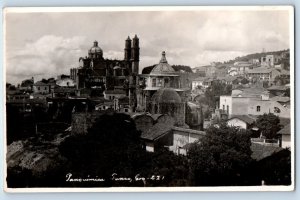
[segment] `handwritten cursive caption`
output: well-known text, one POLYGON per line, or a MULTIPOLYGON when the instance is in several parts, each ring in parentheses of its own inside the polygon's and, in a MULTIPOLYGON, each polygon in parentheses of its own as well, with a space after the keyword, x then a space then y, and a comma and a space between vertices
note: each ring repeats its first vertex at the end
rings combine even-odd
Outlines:
MULTIPOLYGON (((145 182, 147 180, 156 181, 160 181, 164 180, 164 176, 156 175, 152 175, 149 177, 144 177, 139 174, 138 174, 133 177, 124 177, 118 176, 118 174, 117 173, 113 173, 111 176, 110 180, 113 181, 120 182, 122 181, 131 182, 129 183, 134 182, 141 181, 145 182)), ((66 182, 104 182, 107 181, 103 178, 95 177, 90 177, 90 175, 84 178, 78 177, 74 177, 72 173, 68 173, 67 175, 66 173, 66 182)))

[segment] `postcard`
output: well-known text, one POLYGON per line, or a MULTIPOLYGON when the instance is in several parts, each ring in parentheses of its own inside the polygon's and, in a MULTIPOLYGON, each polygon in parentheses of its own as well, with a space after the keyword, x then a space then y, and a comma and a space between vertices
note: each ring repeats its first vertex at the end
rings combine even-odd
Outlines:
POLYGON ((10 7, 4 9, 4 79, 6 83, 4 112, 6 138, 4 142, 5 162, 5 192, 95 192, 198 191, 294 191, 295 172, 294 141, 295 136, 294 109, 295 103, 294 88, 294 7, 287 6, 240 6, 114 7, 10 7))

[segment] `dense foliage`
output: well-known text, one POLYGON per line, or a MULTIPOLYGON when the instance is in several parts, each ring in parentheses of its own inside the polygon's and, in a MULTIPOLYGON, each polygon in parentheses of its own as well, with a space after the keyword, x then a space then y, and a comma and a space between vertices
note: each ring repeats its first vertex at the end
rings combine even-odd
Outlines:
POLYGON ((75 135, 67 139, 60 147, 61 154, 68 159, 70 164, 66 171, 71 172, 76 177, 86 177, 87 175, 101 177, 107 181, 101 183, 76 183, 83 187, 94 186, 158 186, 181 185, 187 185, 188 181, 188 170, 187 159, 181 156, 177 156, 163 148, 153 153, 146 152, 140 139, 140 132, 136 130, 134 121, 128 115, 115 113, 113 114, 107 114, 100 116, 92 128, 90 128, 87 135, 75 135), (141 181, 123 182, 112 181, 112 174, 122 177, 129 177, 133 179, 137 176, 150 178, 144 182, 141 181), (152 180, 151 177, 154 177, 160 180, 152 180))
POLYGON ((205 92, 206 104, 210 106, 211 108, 215 108, 219 99, 220 96, 223 95, 230 95, 232 90, 232 85, 227 85, 224 83, 217 82, 213 82, 211 86, 207 88, 205 92))
POLYGON ((281 128, 280 121, 279 117, 271 113, 265 114, 267 113, 264 114, 259 116, 256 121, 256 126, 258 127, 262 134, 262 136, 266 137, 268 139, 272 139, 276 138, 277 131, 278 132, 281 128))
POLYGON ((225 124, 220 124, 219 127, 212 126, 207 129, 206 136, 202 138, 201 142, 193 145, 189 151, 188 156, 190 163, 191 184, 198 186, 211 186, 234 185, 243 185, 244 175, 243 173, 248 165, 252 162, 250 145, 251 145, 249 132, 234 127, 230 127, 225 124))
MULTIPOLYGON (((7 179, 10 187, 92 187, 131 186, 225 186, 252 185, 260 185, 262 180, 269 184, 279 185, 284 184, 290 184, 291 176, 290 170, 291 162, 291 157, 288 150, 284 152, 257 162, 251 159, 250 138, 248 131, 221 124, 209 127, 204 137, 198 142, 191 144, 187 156, 177 155, 165 148, 157 149, 152 153, 145 151, 144 144, 140 138, 140 132, 136 130, 134 121, 128 115, 111 112, 101 115, 84 136, 79 134, 69 136, 55 148, 51 147, 52 142, 45 137, 38 139, 48 146, 38 146, 44 151, 53 151, 51 159, 46 158, 38 166, 44 166, 44 171, 36 174, 40 169, 29 170, 16 167, 7 169, 8 175, 7 179), (72 178, 105 178, 105 182, 69 182, 65 179, 68 174, 72 174, 72 178), (114 181, 112 176, 121 177, 130 177, 132 181, 114 181), (145 180, 135 180, 136 176, 145 180)), ((27 140, 26 145, 36 148, 37 143, 27 140)), ((25 156, 19 151, 20 160, 25 156)))

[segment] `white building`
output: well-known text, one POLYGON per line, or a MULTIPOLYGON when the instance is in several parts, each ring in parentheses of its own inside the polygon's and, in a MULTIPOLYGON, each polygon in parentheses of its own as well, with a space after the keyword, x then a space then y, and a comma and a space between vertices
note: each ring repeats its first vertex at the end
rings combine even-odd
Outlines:
POLYGON ((280 117, 285 118, 290 118, 290 108, 281 104, 281 103, 273 99, 269 99, 268 94, 266 91, 258 93, 260 90, 256 91, 254 87, 253 90, 248 90, 250 89, 244 91, 240 90, 234 90, 231 96, 220 96, 219 108, 224 111, 228 113, 229 117, 236 115, 262 115, 265 113, 272 113, 280 117))
POLYGON ((230 126, 238 127, 242 129, 248 129, 253 125, 256 120, 256 117, 247 115, 235 115, 237 116, 233 116, 228 120, 227 121, 227 125, 230 126))
POLYGON ((264 67, 274 67, 274 65, 278 63, 280 61, 281 57, 282 56, 276 55, 267 55, 262 57, 261 58, 261 66, 264 67))
POLYGON ((289 124, 285 126, 284 127, 284 128, 279 131, 278 134, 280 137, 280 147, 285 148, 290 148, 291 146, 291 131, 290 127, 291 125, 289 124))
POLYGON ((213 82, 212 78, 204 77, 199 77, 195 79, 192 82, 192 90, 197 89, 197 87, 208 88, 210 85, 211 87, 212 80, 213 82))
POLYGON ((74 87, 75 85, 75 81, 70 78, 62 78, 64 79, 60 79, 56 81, 56 84, 61 87, 74 87))

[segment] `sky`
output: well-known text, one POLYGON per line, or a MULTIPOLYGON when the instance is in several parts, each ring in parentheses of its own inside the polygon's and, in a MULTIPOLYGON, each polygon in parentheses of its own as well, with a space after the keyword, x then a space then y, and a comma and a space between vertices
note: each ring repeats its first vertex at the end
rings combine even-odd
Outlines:
POLYGON ((127 11, 109 12, 48 12, 22 13, 6 12, 6 81, 15 84, 32 77, 37 81, 43 78, 55 77, 61 74, 69 74, 70 68, 78 67, 78 58, 87 56, 88 49, 92 47, 93 41, 97 40, 103 52, 104 58, 111 58, 124 59, 125 40, 129 35, 132 39, 136 33, 140 40, 140 72, 145 67, 158 63, 161 57, 161 52, 165 50, 168 63, 174 65, 187 65, 193 67, 207 65, 213 62, 221 62, 252 53, 261 52, 263 48, 267 51, 275 51, 289 48, 290 35, 289 30, 290 23, 288 10, 200 10, 196 11, 139 11, 131 12, 127 11))

